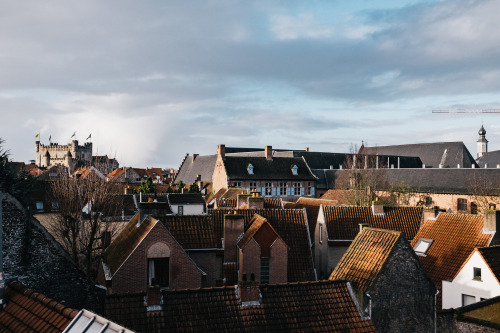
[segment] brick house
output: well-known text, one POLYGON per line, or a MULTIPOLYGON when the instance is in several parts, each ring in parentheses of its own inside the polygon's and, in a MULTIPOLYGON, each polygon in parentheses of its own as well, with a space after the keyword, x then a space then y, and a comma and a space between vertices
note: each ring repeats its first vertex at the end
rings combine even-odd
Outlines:
POLYGON ((352 289, 347 281, 320 281, 318 282, 292 283, 273 285, 243 284, 214 288, 175 291, 169 290, 161 291, 161 301, 153 310, 144 303, 150 299, 145 292, 129 294, 115 294, 106 296, 105 316, 138 332, 258 332, 376 332, 371 320, 360 315, 356 301, 352 298, 352 289))
POLYGON ((213 189, 216 193, 221 189, 232 187, 247 189, 251 191, 258 191, 264 197, 283 197, 293 201, 300 196, 306 196, 315 197, 316 179, 303 157, 274 157, 272 147, 266 146, 264 156, 244 155, 226 155, 224 145, 219 145, 217 153, 217 158, 212 179, 213 183, 213 189))
POLYGON ((406 238, 402 232, 370 228, 364 228, 356 237, 331 274, 330 280, 340 279, 349 281, 352 285, 356 297, 366 314, 370 316, 377 330, 381 332, 431 332, 436 330, 436 309, 435 305, 436 297, 436 287, 426 273, 406 238))
POLYGON ((422 219, 423 209, 418 207, 386 207, 382 205, 374 205, 370 207, 340 206, 321 206, 318 214, 318 218, 314 236, 315 242, 314 250, 315 252, 315 266, 318 272, 319 278, 327 277, 331 271, 337 264, 359 232, 361 227, 368 227, 392 230, 404 232, 406 237, 410 240, 415 236, 420 226, 422 219))
POLYGON ((198 288, 202 286, 202 281, 206 273, 201 270, 189 256, 167 228, 159 221, 151 216, 147 216, 144 220, 139 219, 140 214, 136 214, 124 229, 103 253, 102 265, 99 267, 98 282, 106 287, 109 293, 140 292, 146 290, 148 286, 158 285, 163 288, 173 289, 198 288))

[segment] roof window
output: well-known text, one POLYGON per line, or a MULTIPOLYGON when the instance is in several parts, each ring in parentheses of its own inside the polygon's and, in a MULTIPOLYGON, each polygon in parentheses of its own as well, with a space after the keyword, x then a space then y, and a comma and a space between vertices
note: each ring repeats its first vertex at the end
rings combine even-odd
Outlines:
POLYGON ((298 173, 298 167, 295 165, 293 165, 292 168, 292 173, 293 175, 297 175, 298 173))
POLYGON ((249 175, 253 175, 254 173, 254 168, 252 164, 248 164, 247 169, 249 175))
POLYGON ((414 248, 415 253, 418 255, 424 256, 427 254, 426 253, 434 241, 434 240, 429 239, 421 238, 417 243, 414 248))

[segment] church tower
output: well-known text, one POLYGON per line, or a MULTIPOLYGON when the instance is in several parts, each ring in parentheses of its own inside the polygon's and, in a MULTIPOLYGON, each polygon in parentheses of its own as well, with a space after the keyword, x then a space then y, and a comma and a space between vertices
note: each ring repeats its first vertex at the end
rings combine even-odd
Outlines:
POLYGON ((479 134, 479 138, 477 142, 477 158, 483 157, 482 156, 486 153, 487 153, 488 140, 485 137, 486 132, 483 126, 482 125, 478 133, 479 134))

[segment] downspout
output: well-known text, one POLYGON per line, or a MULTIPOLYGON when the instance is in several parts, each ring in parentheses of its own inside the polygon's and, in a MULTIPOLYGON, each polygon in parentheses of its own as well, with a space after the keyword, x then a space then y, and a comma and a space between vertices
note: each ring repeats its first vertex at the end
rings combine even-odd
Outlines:
POLYGON ((437 296, 439 292, 439 291, 436 287, 436 292, 434 296, 434 324, 435 330, 434 328, 434 333, 437 333, 437 296))

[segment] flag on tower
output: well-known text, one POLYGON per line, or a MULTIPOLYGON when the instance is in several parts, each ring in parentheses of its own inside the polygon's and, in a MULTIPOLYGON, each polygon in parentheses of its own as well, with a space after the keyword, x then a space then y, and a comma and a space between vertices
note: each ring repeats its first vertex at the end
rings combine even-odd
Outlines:
POLYGON ((41 133, 37 133, 35 137, 36 138, 34 139, 39 138, 40 134, 41 133))
POLYGON ((76 130, 71 137, 72 138, 76 136, 76 130))
POLYGON ((49 137, 49 142, 51 142, 51 134, 49 137))
POLYGON ((90 133, 86 140, 89 140, 91 138, 91 134, 90 133))

